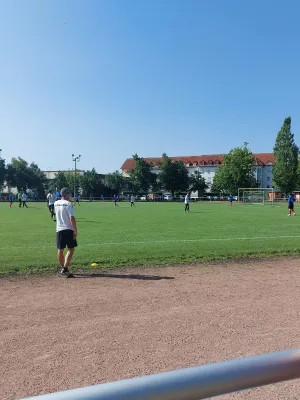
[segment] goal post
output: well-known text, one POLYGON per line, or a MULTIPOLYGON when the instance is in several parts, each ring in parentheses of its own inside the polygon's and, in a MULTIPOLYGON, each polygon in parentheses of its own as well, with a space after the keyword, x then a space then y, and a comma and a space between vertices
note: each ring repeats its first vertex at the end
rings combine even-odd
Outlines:
POLYGON ((238 199, 239 203, 250 204, 274 204, 274 189, 272 188, 239 188, 238 191, 238 199))

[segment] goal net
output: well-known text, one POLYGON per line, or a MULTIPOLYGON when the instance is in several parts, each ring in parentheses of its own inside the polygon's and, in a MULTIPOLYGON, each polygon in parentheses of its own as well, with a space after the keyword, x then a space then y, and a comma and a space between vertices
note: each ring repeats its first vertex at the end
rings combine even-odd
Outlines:
POLYGON ((274 200, 274 193, 272 188, 242 188, 238 189, 238 201, 247 204, 273 204, 274 200))

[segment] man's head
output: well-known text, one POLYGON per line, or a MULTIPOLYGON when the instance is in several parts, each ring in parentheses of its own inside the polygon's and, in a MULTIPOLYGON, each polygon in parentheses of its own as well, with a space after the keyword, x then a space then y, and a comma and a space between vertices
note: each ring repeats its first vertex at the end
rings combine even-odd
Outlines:
POLYGON ((66 188, 62 188, 60 193, 61 193, 62 198, 66 200, 70 200, 69 199, 71 195, 71 191, 68 188, 64 187, 66 188))

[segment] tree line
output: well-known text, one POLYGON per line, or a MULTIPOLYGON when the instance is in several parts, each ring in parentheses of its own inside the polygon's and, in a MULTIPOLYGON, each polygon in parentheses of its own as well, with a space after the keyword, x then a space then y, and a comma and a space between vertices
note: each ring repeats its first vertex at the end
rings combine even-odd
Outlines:
MULTIPOLYGON (((241 147, 233 148, 223 156, 223 161, 216 173, 211 187, 207 183, 199 170, 195 170, 190 176, 188 170, 182 161, 174 161, 164 153, 155 173, 154 165, 148 162, 143 158, 134 153, 133 158, 135 162, 134 168, 129 172, 129 176, 125 177, 118 171, 104 175, 98 174, 94 168, 81 175, 77 174, 75 190, 84 197, 110 196, 124 192, 137 194, 152 192, 167 191, 173 194, 190 191, 198 191, 198 195, 203 194, 208 187, 212 193, 237 194, 239 188, 254 188, 259 186, 254 173, 254 158, 247 142, 241 147)), ((30 191, 40 197, 44 196, 47 191, 59 189, 66 186, 74 190, 74 172, 58 172, 53 180, 48 180, 36 163, 30 163, 20 157, 12 159, 7 165, 4 160, 0 158, 0 188, 5 183, 11 187, 16 187, 18 191, 30 191)), ((294 136, 291 130, 291 118, 287 117, 277 135, 274 148, 275 164, 273 168, 273 183, 282 193, 287 194, 293 191, 300 186, 300 174, 299 149, 294 140, 294 136)))
MULTIPOLYGON (((135 167, 130 171, 129 176, 125 177, 118 171, 104 175, 98 174, 95 169, 85 171, 83 175, 77 173, 75 181, 75 191, 85 197, 110 196, 124 192, 132 193, 136 194, 141 193, 155 192, 163 190, 168 191, 174 195, 176 192, 197 191, 204 191, 208 186, 205 181, 200 172, 196 170, 190 177, 187 169, 182 161, 173 162, 166 154, 163 154, 161 163, 159 167, 160 171, 157 175, 153 171, 154 166, 136 154, 133 157, 135 161, 135 167)), ((17 188, 18 192, 29 191, 39 197, 43 197, 47 191, 56 191, 63 187, 68 187, 74 191, 74 171, 65 172, 59 171, 52 180, 48 180, 44 172, 43 173, 36 163, 29 164, 25 159, 19 158, 13 158, 9 164, 5 164, 4 160, 0 158, 0 187, 5 185, 17 188)))

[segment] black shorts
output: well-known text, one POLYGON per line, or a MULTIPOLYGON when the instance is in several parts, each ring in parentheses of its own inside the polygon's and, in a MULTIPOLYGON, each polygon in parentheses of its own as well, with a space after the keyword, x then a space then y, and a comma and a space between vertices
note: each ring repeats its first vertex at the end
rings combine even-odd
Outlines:
POLYGON ((49 204, 48 207, 50 212, 53 211, 54 211, 54 204, 49 204))
POLYGON ((293 210, 294 208, 294 203, 293 202, 289 202, 288 205, 288 209, 293 210))
POLYGON ((57 249, 61 249, 60 250, 65 249, 65 247, 69 247, 67 248, 70 249, 77 247, 77 242, 75 238, 74 240, 74 234, 73 230, 63 230, 56 233, 56 237, 57 249))

